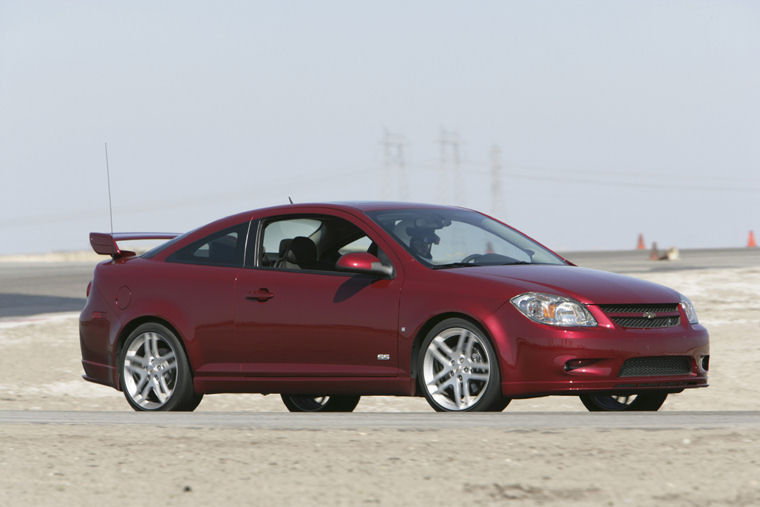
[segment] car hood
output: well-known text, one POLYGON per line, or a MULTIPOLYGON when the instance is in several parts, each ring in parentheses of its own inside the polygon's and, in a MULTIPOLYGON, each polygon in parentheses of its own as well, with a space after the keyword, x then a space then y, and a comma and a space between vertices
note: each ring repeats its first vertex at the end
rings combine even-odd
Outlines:
POLYGON ((587 304, 618 304, 669 303, 678 302, 680 298, 678 292, 660 285, 630 277, 603 271, 572 266, 552 265, 511 265, 507 266, 480 266, 453 269, 459 276, 487 280, 509 287, 510 297, 527 291, 545 292, 568 296, 587 304))

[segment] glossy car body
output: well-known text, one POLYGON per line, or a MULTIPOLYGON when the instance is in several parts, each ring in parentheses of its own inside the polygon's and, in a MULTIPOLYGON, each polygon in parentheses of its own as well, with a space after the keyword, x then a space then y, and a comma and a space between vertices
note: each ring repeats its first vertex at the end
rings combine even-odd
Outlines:
MULTIPOLYGON (((197 395, 226 392, 350 395, 422 395, 420 347, 436 325, 454 319, 470 323, 495 350, 500 395, 503 399, 588 393, 622 396, 649 392, 670 393, 707 385, 708 333, 700 324, 689 322, 680 294, 668 288, 629 277, 575 266, 552 253, 558 260, 552 264, 477 265, 434 269, 426 265, 374 218, 389 210, 419 210, 444 213, 453 208, 401 203, 348 203, 291 205, 251 211, 224 218, 176 238, 144 257, 117 250, 116 241, 146 235, 92 235, 93 247, 114 257, 97 265, 80 322, 80 337, 85 379, 121 389, 120 363, 126 338, 144 323, 159 323, 178 337, 192 376, 192 389, 197 395), (323 220, 339 230, 348 223, 368 236, 375 255, 362 253, 345 256, 348 271, 336 270, 341 250, 330 251, 324 263, 292 270, 283 257, 289 255, 295 238, 282 239, 277 257, 274 239, 260 238, 265 230, 310 224, 309 220, 323 220), (556 294, 581 303, 597 323, 588 327, 558 327, 537 322, 524 316, 510 300, 524 293, 556 294), (669 326, 652 328, 622 326, 620 318, 658 318, 650 309, 666 304, 669 326), (220 230, 238 242, 218 256, 209 250, 229 248, 211 241, 220 230), (200 244, 204 255, 221 259, 214 266, 187 253, 200 244), (680 370, 657 369, 674 357, 685 366, 680 370)), ((311 236, 319 251, 320 239, 317 231, 311 236)))

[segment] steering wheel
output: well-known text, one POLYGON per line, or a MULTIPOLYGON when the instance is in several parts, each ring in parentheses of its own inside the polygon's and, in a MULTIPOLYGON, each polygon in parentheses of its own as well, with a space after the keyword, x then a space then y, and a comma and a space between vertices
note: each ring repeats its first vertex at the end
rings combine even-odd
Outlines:
POLYGON ((460 261, 462 263, 472 263, 482 257, 484 255, 475 253, 476 254, 471 254, 467 256, 460 261))

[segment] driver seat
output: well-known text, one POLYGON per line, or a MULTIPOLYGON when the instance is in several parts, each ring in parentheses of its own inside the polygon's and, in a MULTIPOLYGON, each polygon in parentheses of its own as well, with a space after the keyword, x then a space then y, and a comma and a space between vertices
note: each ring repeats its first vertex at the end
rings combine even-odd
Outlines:
POLYGON ((314 269, 317 259, 317 251, 316 246, 312 240, 306 237, 299 236, 292 239, 287 246, 284 254, 274 267, 284 269, 314 269))

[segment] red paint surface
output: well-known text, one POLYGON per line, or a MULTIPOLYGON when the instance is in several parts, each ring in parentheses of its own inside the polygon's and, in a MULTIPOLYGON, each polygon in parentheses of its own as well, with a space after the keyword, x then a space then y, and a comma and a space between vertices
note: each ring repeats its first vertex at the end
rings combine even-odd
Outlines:
MULTIPOLYGON (((415 348, 432 321, 453 315, 466 317, 483 328, 497 351, 504 395, 514 397, 576 393, 583 390, 660 389, 676 390, 707 385, 707 375, 698 365, 709 352, 708 332, 700 325, 690 325, 682 313, 680 326, 660 329, 626 329, 615 326, 595 305, 637 303, 678 303, 679 293, 665 287, 628 277, 572 266, 531 265, 489 266, 433 270, 420 264, 366 215, 364 211, 415 205, 358 203, 347 205, 292 205, 237 214, 200 228, 151 258, 121 257, 97 265, 87 304, 80 317, 80 337, 85 379, 118 387, 116 363, 120 344, 134 324, 144 318, 164 322, 176 331, 186 349, 198 392, 315 392, 412 395, 416 392, 414 380, 415 348), (164 262, 172 253, 217 230, 258 219, 291 214, 325 214, 343 217, 363 229, 389 257, 395 269, 392 278, 366 274, 293 271, 250 267, 215 267, 164 262), (565 329, 539 324, 525 318, 508 302, 511 297, 530 291, 564 294, 585 303, 599 323, 598 327, 565 329), (694 361, 691 374, 680 377, 620 378, 616 375, 627 358, 664 355, 690 356, 694 361), (567 360, 597 360, 574 371, 564 371, 567 360), (123 288, 130 288, 130 303, 123 309, 123 288), (390 354, 390 360, 378 361, 379 354, 390 354)), ((113 242, 99 249, 111 253, 113 242)))

